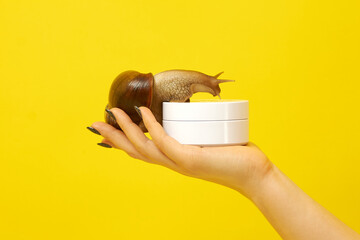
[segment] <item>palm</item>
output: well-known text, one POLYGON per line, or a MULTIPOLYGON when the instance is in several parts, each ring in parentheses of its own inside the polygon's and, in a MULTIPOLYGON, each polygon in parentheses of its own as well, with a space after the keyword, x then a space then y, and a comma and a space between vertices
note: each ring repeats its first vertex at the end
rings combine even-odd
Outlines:
POLYGON ((201 153, 197 160, 198 164, 194 164, 195 168, 193 171, 194 173, 194 177, 198 177, 207 180, 222 184, 235 189, 241 192, 245 195, 247 195, 252 185, 263 178, 271 167, 271 163, 259 148, 254 143, 249 143, 245 146, 208 147, 202 148, 201 153))

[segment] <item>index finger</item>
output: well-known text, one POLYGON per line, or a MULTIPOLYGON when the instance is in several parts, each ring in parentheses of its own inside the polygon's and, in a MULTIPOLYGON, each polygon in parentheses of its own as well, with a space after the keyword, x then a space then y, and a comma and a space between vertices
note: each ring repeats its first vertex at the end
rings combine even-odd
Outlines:
POLYGON ((197 164, 203 159, 201 157, 202 153, 202 148, 196 146, 192 146, 186 145, 181 144, 173 138, 168 135, 160 124, 156 120, 153 114, 148 108, 144 107, 140 107, 141 112, 143 117, 144 124, 152 138, 153 141, 158 148, 168 157, 177 163, 180 164, 192 165, 197 164))

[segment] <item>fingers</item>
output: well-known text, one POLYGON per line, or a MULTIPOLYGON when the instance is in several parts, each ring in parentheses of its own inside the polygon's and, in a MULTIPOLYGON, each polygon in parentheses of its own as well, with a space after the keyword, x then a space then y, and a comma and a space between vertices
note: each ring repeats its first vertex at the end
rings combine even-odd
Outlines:
POLYGON ((99 131, 101 135, 106 139, 101 142, 111 145, 113 147, 121 149, 125 151, 129 156, 146 161, 148 161, 145 156, 139 153, 129 140, 127 138, 124 133, 108 124, 107 124, 103 122, 96 122, 92 124, 92 127, 99 131))
POLYGON ((195 168, 202 163, 202 148, 194 146, 182 145, 172 137, 168 136, 162 126, 158 123, 153 115, 149 109, 145 107, 140 108, 143 118, 143 122, 152 138, 152 139, 155 144, 166 156, 174 161, 174 162, 183 166, 188 170, 195 168))
POLYGON ((124 132, 126 136, 136 150, 138 152, 149 160, 155 163, 165 166, 174 170, 178 171, 180 170, 177 165, 159 150, 154 143, 154 142, 147 138, 139 127, 139 126, 132 122, 130 118, 125 112, 118 108, 112 108, 111 111, 114 115, 119 125, 124 132))

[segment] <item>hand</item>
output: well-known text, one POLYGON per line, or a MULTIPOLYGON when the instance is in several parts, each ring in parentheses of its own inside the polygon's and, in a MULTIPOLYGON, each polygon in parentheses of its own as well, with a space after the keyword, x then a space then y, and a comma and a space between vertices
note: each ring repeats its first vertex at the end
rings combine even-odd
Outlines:
POLYGON ((123 132, 103 122, 96 122, 92 125, 104 138, 102 142, 124 151, 132 157, 167 167, 185 175, 203 179, 227 186, 238 191, 251 200, 270 222, 283 239, 327 239, 360 239, 359 235, 308 196, 268 160, 258 147, 251 143, 245 146, 205 147, 183 145, 167 135, 148 108, 140 107, 144 124, 152 138, 151 140, 144 134, 140 127, 133 123, 129 117, 121 110, 117 108, 110 109, 123 132))
POLYGON ((123 150, 130 156, 147 162, 161 165, 188 176, 199 178, 227 186, 240 192, 248 198, 252 197, 267 174, 273 169, 273 165, 256 145, 250 143, 244 146, 204 147, 186 145, 182 145, 170 136, 168 136, 162 127, 156 120, 151 111, 145 107, 140 107, 141 112, 144 124, 148 131, 152 139, 149 139, 137 125, 135 125, 126 113, 120 109, 116 108, 110 109, 115 117, 117 122, 123 131, 118 130, 110 125, 103 122, 96 122, 92 124, 92 127, 99 131, 104 138, 102 142, 110 145, 115 148, 123 150))

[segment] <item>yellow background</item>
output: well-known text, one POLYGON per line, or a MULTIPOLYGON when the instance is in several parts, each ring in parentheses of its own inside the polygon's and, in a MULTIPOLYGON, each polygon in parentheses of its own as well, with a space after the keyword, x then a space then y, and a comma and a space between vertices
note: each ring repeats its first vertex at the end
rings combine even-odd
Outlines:
MULTIPOLYGON (((101 148, 95 144, 102 139, 85 129, 94 121, 103 120, 103 112, 112 80, 121 72, 129 69, 154 73, 175 68, 198 70, 211 75, 225 70, 223 77, 237 82, 222 84, 222 97, 229 99, 248 99, 250 103, 250 139, 259 145, 274 163, 304 190, 347 224, 359 232, 360 228, 359 89, 359 48, 360 38, 359 1, 264 0, 246 1, 159 1, 0 1, 0 100, 1 104, 0 201, 0 239, 280 239, 258 210, 245 198, 233 190, 211 183, 186 177, 159 166, 151 165, 131 158, 119 150, 101 148)), ((197 94, 195 98, 213 98, 207 94, 197 94)))

